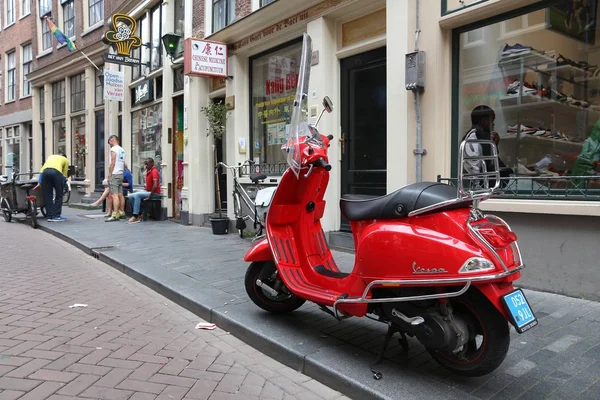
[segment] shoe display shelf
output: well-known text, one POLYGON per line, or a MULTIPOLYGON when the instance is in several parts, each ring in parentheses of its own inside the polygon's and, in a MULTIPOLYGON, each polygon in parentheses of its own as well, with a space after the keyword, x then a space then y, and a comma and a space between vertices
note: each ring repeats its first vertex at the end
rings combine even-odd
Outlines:
MULTIPOLYGON (((550 98, 538 94, 524 93, 524 87, 519 88, 518 93, 502 96, 499 100, 506 124, 519 126, 517 133, 501 137, 504 144, 499 147, 508 164, 516 171, 518 160, 525 160, 529 163, 535 162, 548 154, 555 154, 564 159, 561 168, 565 171, 573 166, 575 155, 580 153, 584 141, 592 126, 600 117, 600 107, 588 100, 588 83, 590 79, 586 70, 570 64, 558 64, 557 59, 551 56, 552 52, 544 54, 533 49, 529 51, 502 57, 499 63, 500 70, 506 81, 535 82, 536 86, 550 91, 550 98), (565 133, 571 140, 558 139, 531 135, 520 131, 522 125, 527 125, 565 133), (587 107, 576 104, 582 101, 589 103, 587 107), (556 100, 563 95, 569 98, 565 101, 556 100)), ((540 190, 549 186, 550 181, 536 180, 540 190)), ((600 87, 600 78, 598 78, 598 87, 600 87)))

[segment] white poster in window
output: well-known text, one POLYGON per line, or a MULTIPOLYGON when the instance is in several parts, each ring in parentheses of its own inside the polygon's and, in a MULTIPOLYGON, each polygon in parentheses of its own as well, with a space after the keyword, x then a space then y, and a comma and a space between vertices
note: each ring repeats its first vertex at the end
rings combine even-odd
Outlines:
POLYGON ((104 100, 109 100, 124 101, 124 71, 113 71, 106 69, 104 71, 104 100))

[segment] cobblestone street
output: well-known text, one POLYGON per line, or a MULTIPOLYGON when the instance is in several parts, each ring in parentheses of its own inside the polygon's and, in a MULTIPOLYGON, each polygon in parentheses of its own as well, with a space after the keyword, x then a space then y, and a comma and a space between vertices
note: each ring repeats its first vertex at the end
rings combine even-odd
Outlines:
POLYGON ((86 255, 70 245, 47 234, 18 223, 3 224, 0 230, 0 241, 3 255, 0 264, 0 399, 65 399, 69 398, 138 399, 296 399, 346 399, 341 394, 269 358, 221 329, 199 330, 194 328, 201 319, 118 271, 86 255), (87 307, 69 307, 85 303, 87 307))

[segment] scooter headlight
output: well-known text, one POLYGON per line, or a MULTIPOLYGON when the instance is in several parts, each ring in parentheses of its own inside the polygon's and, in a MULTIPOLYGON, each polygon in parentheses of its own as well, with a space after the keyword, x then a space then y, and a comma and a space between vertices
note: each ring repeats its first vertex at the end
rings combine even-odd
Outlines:
POLYGON ((484 258, 478 257, 473 257, 466 261, 463 265, 459 270, 459 273, 472 273, 490 271, 495 269, 495 265, 490 261, 484 258))

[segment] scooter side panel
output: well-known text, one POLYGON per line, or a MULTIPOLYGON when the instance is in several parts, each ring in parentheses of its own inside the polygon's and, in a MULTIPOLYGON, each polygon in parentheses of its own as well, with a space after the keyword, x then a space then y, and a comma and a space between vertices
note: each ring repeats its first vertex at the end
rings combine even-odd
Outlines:
POLYGON ((252 262, 269 261, 273 260, 273 256, 267 239, 264 238, 257 242, 249 249, 244 257, 244 261, 248 262, 252 262))

